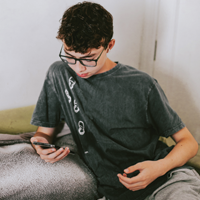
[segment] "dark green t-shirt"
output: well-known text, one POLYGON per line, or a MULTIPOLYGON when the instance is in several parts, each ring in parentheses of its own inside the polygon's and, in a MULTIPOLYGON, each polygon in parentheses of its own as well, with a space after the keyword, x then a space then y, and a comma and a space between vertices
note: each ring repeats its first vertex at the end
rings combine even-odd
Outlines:
MULTIPOLYGON (((82 158, 96 176, 99 184, 98 189, 99 193, 111 199, 120 200, 128 199, 142 200, 167 180, 165 176, 160 177, 144 189, 134 192, 127 189, 118 181, 117 173, 123 173, 124 169, 137 163, 148 160, 157 160, 163 158, 170 152, 173 147, 168 147, 163 143, 158 140, 160 135, 167 137, 177 132, 185 126, 174 110, 170 106, 164 93, 157 81, 145 73, 138 70, 132 67, 118 63, 114 68, 106 72, 95 75, 87 79, 82 79, 65 63, 57 61, 49 69, 33 115, 31 123, 37 126, 48 127, 56 127, 63 118, 69 127, 80 152, 82 158)), ((137 172, 130 175, 135 176, 137 172)))

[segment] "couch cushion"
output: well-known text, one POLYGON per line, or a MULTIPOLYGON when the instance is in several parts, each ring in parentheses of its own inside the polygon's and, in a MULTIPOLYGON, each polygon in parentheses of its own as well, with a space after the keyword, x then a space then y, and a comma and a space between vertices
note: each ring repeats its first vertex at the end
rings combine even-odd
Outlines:
POLYGON ((23 143, 5 146, 0 146, 0 167, 1 171, 0 188, 0 199, 7 199, 11 200, 22 199, 34 200, 36 199, 47 200, 51 199, 56 200, 78 200, 83 199, 85 200, 98 199, 97 188, 97 183, 93 174, 79 157, 77 153, 76 146, 70 133, 57 140, 56 145, 68 147, 75 152, 75 155, 70 154, 60 161, 53 164, 47 163, 43 160, 40 157, 35 151, 30 144, 23 143))
MULTIPOLYGON (((31 137, 33 137, 35 133, 35 131, 33 132, 28 132, 20 134, 15 135, 11 134, 5 134, 7 133, 1 134, 0 132, 0 147, 2 146, 15 144, 22 143, 31 143, 30 141, 31 137)), ((68 126, 62 122, 61 122, 57 128, 55 130, 56 137, 54 142, 58 142, 58 138, 64 138, 63 136, 69 135, 70 134, 71 136, 71 132, 68 126)), ((75 144, 74 141, 73 143, 75 144)), ((59 144, 58 146, 60 146, 59 144)))
POLYGON ((0 133, 18 134, 27 132, 31 132, 36 131, 37 127, 30 124, 31 119, 33 111, 34 111, 35 105, 30 106, 12 109, 0 111, 0 133))

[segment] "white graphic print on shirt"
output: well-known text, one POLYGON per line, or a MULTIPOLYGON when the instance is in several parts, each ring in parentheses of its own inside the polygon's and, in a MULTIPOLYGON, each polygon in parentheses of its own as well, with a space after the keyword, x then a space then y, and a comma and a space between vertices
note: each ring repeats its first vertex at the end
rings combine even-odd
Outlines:
POLYGON ((69 104, 71 101, 71 95, 70 97, 69 93, 67 89, 65 89, 65 92, 68 98, 69 104))
POLYGON ((77 104, 76 100, 74 100, 74 110, 77 114, 78 113, 80 109, 79 108, 77 104))
POLYGON ((77 82, 73 80, 73 77, 70 77, 69 80, 69 85, 70 89, 74 89, 73 88, 76 83, 77 82))
POLYGON ((80 135, 84 135, 85 131, 84 126, 84 122, 80 121, 78 123, 79 129, 78 130, 80 135))
MULTIPOLYGON (((78 124, 78 131, 80 135, 84 135, 85 131, 84 121, 83 123, 83 121, 79 121, 78 124)), ((75 79, 74 81, 72 76, 71 78, 70 76, 69 81, 69 86, 71 90, 72 90, 74 86, 76 83, 75 79)), ((75 99, 74 102, 74 112, 77 113, 80 111, 80 110, 76 101, 75 99)), ((70 95, 69 94, 68 90, 66 88, 65 92, 69 100, 69 104, 70 103, 72 99, 70 95)))

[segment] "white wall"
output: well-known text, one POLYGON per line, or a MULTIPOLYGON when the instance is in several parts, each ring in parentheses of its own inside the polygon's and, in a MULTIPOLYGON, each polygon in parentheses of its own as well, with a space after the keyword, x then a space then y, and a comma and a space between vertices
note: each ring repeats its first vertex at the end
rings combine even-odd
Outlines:
POLYGON ((189 0, 191 1, 183 0, 146 0, 145 7, 145 18, 143 39, 141 51, 140 69, 150 74, 158 80, 165 92, 171 105, 179 115, 190 131, 200 144, 200 63, 200 25, 199 21, 200 17, 200 0, 189 0), (157 39, 157 48, 156 61, 153 60, 154 48, 154 43, 157 39))
MULTIPOLYGON (((65 10, 70 6, 80 1, 77 0, 5 0, 0 0, 0 110, 1 110, 30 105, 35 104, 41 89, 46 72, 51 63, 59 59, 58 54, 62 43, 55 38, 60 24, 59 22, 65 10)), ((116 40, 116 45, 108 56, 115 61, 117 61, 131 65, 137 68, 139 67, 139 59, 142 25, 144 6, 144 0, 125 0, 121 1, 111 0, 96 0, 95 2, 102 4, 114 17, 114 37, 116 40)))

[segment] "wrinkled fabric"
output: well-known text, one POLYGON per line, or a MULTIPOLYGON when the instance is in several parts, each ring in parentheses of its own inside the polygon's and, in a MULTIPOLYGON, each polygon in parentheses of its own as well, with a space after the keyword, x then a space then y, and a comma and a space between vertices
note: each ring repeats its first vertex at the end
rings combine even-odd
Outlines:
MULTIPOLYGON (((148 160, 157 160, 163 158, 170 152, 173 147, 169 147, 158 140, 160 135, 167 137, 177 132, 185 126, 174 110, 170 106, 164 93, 157 81, 145 73, 138 70, 132 67, 119 63, 112 69, 106 72, 95 75, 87 79, 83 79, 76 75, 74 71, 65 63, 59 62, 55 62, 49 69, 33 115, 31 123, 37 126, 49 127, 53 127, 57 126, 60 120, 64 119, 72 133, 82 158, 96 176, 99 184, 98 190, 100 194, 112 199, 121 200, 125 200, 133 199, 138 200, 143 199, 150 194, 157 188, 167 180, 166 176, 160 177, 152 183, 145 189, 133 192, 125 188, 118 180, 117 173, 123 173, 124 169, 137 163, 148 160)), ((134 177, 137 173, 132 174, 134 177)))
MULTIPOLYGON (((18 143, 18 138, 16 144, 0 146, 0 199, 3 200, 70 200, 94 200, 98 199, 96 178, 94 176, 82 160, 78 156, 76 147, 70 134, 57 138, 54 144, 64 147, 68 147, 75 152, 75 155, 70 154, 66 157, 58 162, 54 163, 47 163, 43 160, 40 157, 35 151, 31 145, 26 143, 18 143)), ((15 139, 16 138, 12 138, 14 143, 15 139)), ((28 142, 24 140, 20 142, 28 142)))
POLYGON ((167 173, 167 182, 160 187, 155 191, 154 191, 152 195, 148 196, 145 200, 199 200, 200 198, 200 177, 198 173, 192 168, 177 168, 167 173))

